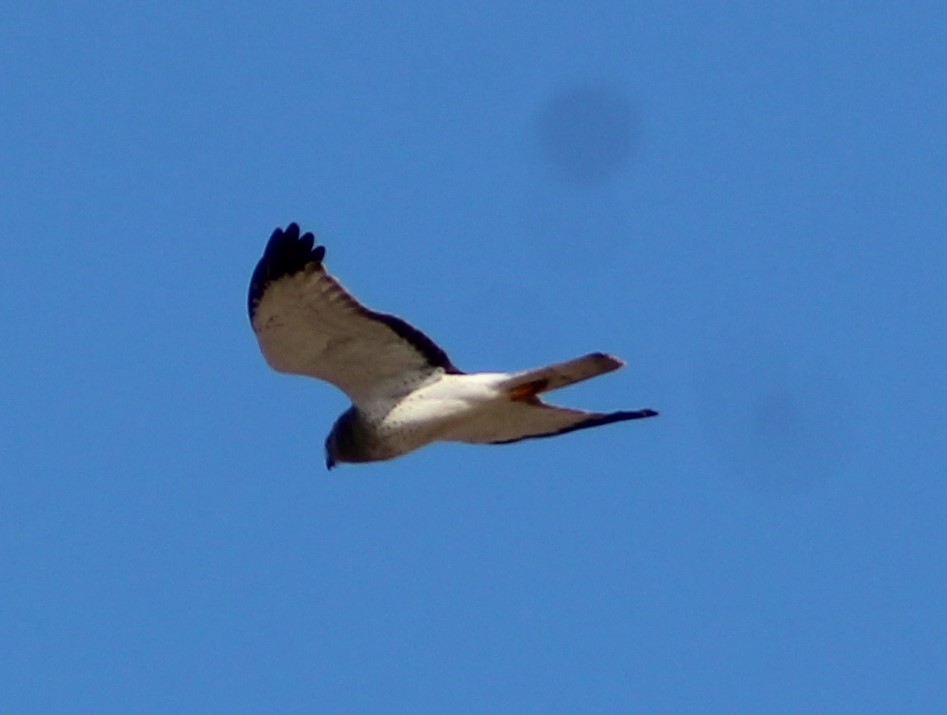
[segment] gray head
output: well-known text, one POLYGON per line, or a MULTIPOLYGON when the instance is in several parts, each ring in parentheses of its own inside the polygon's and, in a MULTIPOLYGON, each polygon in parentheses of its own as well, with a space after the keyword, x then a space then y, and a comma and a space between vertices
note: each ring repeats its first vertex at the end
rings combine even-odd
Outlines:
POLYGON ((338 463, 346 462, 351 463, 373 461, 380 458, 373 454, 372 446, 375 441, 369 428, 364 422, 354 406, 339 416, 326 439, 325 446, 326 468, 331 469, 338 463))

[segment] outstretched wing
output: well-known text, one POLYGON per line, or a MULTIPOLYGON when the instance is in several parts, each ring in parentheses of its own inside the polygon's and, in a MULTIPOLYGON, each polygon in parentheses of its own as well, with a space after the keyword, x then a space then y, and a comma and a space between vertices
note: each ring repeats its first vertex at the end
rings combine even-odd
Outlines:
POLYGON ((551 405, 534 397, 529 399, 497 402, 488 413, 473 419, 455 429, 451 436, 452 441, 483 444, 506 444, 528 439, 548 437, 618 422, 657 416, 658 412, 651 409, 645 409, 605 413, 591 412, 551 405))
POLYGON ((274 231, 252 276, 248 297, 250 320, 266 360, 277 371, 314 377, 333 383, 345 392, 355 404, 364 404, 405 394, 440 372, 460 373, 443 350, 420 331, 397 317, 372 311, 361 304, 324 270, 325 246, 314 246, 314 235, 308 232, 301 235, 297 224, 291 223, 287 228, 274 231))

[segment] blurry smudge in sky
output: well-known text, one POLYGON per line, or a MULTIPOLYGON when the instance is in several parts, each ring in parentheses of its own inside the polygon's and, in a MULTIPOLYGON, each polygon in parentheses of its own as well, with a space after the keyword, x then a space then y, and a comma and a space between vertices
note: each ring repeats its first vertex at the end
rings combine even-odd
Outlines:
POLYGON ((578 183, 589 184, 600 184, 617 176, 625 169, 633 155, 636 139, 636 122, 634 107, 626 94, 614 86, 602 83, 572 84, 554 91, 539 109, 536 130, 544 158, 561 175, 578 183))
POLYGON ((777 340, 762 340, 759 344, 737 337, 724 327, 716 351, 711 350, 695 373, 695 378, 707 435, 730 472, 741 475, 745 482, 765 489, 806 490, 844 471, 850 442, 851 406, 844 383, 832 367, 814 362, 811 355, 801 359, 777 340))

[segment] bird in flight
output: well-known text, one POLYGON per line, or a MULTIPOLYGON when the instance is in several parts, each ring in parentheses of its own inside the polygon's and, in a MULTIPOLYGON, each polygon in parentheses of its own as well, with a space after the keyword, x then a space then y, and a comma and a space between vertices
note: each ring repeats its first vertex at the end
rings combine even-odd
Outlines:
POLYGON ((541 400, 540 394, 619 369, 625 363, 605 353, 592 353, 563 363, 517 372, 466 373, 456 367, 446 353, 425 334, 398 317, 370 310, 353 297, 324 267, 325 246, 316 246, 313 234, 292 223, 273 232, 252 275, 248 295, 249 319, 267 363, 278 372, 310 376, 332 383, 349 397, 353 405, 337 418, 325 442, 326 467, 330 469, 340 463, 360 463, 393 459, 436 441, 484 444, 504 444, 532 438, 547 437, 611 423, 657 416, 657 411, 646 409, 600 413, 553 406, 541 400))

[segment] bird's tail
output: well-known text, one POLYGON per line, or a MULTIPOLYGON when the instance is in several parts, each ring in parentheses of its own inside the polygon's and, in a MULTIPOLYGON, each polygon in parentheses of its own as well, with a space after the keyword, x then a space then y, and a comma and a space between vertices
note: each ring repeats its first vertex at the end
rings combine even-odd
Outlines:
POLYGON ((502 444, 533 438, 546 437, 616 422, 657 416, 657 412, 650 409, 628 410, 606 413, 590 412, 549 405, 540 399, 539 394, 557 389, 621 368, 625 363, 615 357, 601 353, 593 353, 567 362, 507 375, 495 385, 510 398, 506 401, 500 400, 492 403, 491 408, 458 424, 441 439, 460 442, 502 444))
POLYGON ((501 384, 501 388, 507 391, 512 401, 533 402, 540 393, 551 391, 603 374, 613 371, 623 366, 624 362, 612 356, 602 353, 593 353, 569 361, 513 374, 501 384))

